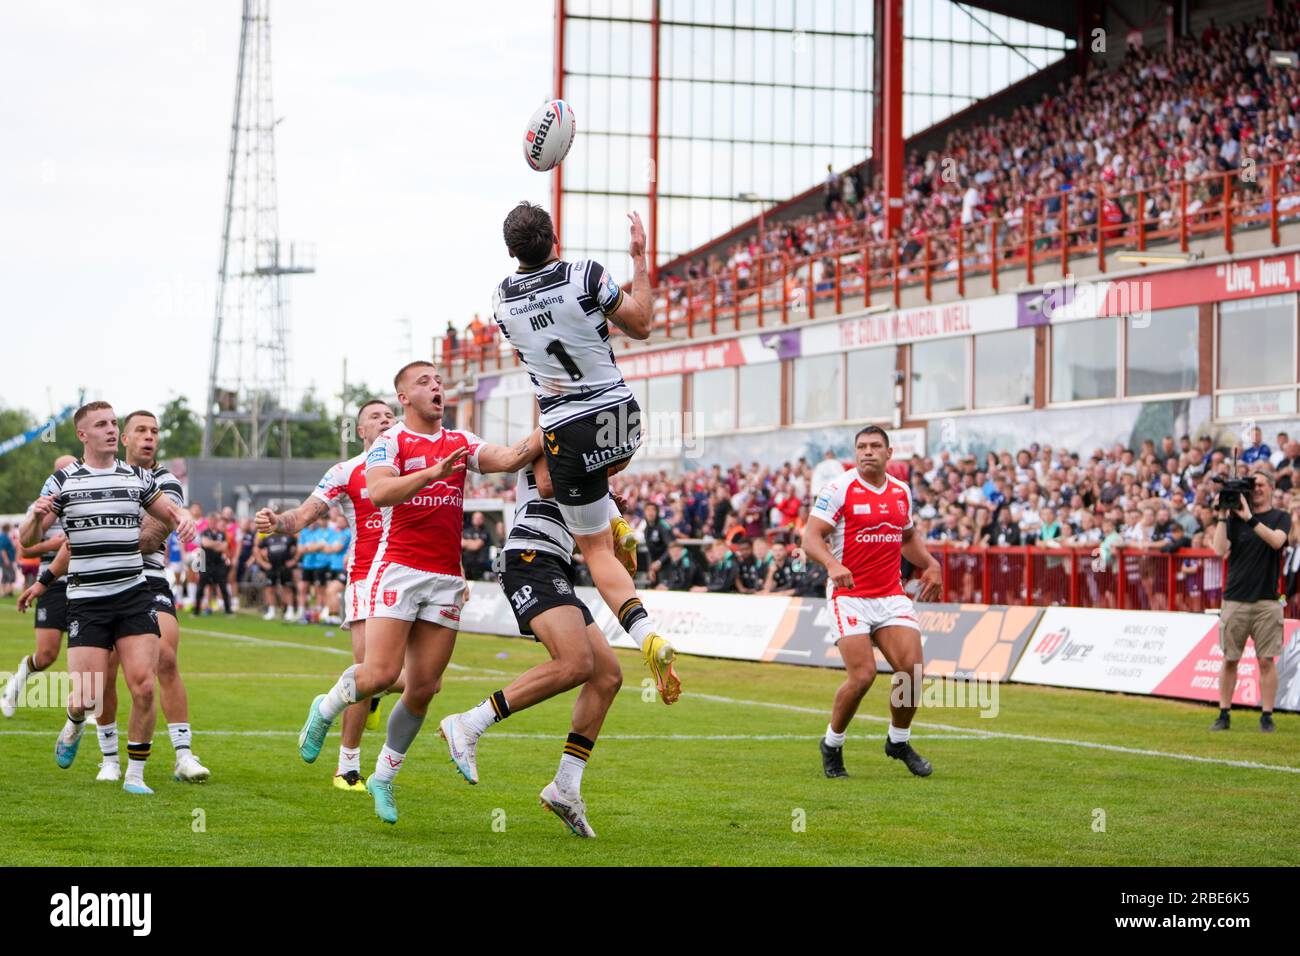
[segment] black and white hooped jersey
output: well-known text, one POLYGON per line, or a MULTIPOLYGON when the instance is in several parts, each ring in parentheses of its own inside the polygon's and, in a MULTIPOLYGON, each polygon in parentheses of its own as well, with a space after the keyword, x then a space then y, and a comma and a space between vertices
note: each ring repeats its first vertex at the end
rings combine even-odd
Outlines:
POLYGON ((559 506, 553 498, 542 498, 538 492, 535 474, 531 465, 519 470, 517 479, 514 520, 503 550, 520 552, 539 551, 554 555, 567 563, 571 562, 576 543, 564 522, 559 506))
POLYGON ((596 412, 620 405, 633 397, 619 370, 609 340, 608 316, 615 312, 623 300, 623 292, 602 265, 592 260, 566 261, 557 259, 533 270, 521 270, 503 280, 493 295, 494 319, 528 371, 539 405, 541 426, 549 430, 596 412))
MULTIPOLYGON (((162 492, 179 507, 184 507, 183 488, 178 478, 161 464, 155 464, 152 470, 153 476, 162 492)), ((167 548, 165 538, 163 544, 156 552, 143 556, 144 572, 147 577, 166 580, 167 548)))
POLYGON ((119 593, 145 581, 143 558, 138 547, 142 511, 164 494, 151 471, 118 461, 106 468, 93 468, 79 460, 50 476, 42 492, 53 498, 53 511, 62 524, 69 543, 71 558, 68 570, 68 596, 70 600, 107 597, 119 593))

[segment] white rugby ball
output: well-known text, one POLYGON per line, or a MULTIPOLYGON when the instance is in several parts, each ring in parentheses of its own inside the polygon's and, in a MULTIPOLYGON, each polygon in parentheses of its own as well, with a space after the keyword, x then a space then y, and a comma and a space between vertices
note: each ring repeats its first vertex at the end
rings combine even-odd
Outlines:
POLYGON ((555 99, 543 103, 534 113, 528 124, 523 143, 524 157, 534 171, 548 171, 559 165, 564 159, 572 145, 576 132, 576 125, 572 109, 566 101, 555 99))

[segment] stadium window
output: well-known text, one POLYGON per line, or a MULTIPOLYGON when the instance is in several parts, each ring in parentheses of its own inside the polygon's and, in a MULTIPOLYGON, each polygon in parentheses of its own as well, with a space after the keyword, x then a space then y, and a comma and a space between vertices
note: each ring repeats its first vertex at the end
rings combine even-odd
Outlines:
POLYGON ((968 355, 971 337, 959 337, 929 342, 914 343, 911 347, 911 410, 916 416, 951 411, 965 410, 968 406, 968 355))
POLYGON ((738 427, 742 429, 766 427, 776 427, 780 425, 781 377, 781 362, 769 362, 761 364, 741 366, 738 370, 738 427))
POLYGON ((1294 296, 1273 296, 1219 304, 1218 350, 1218 389, 1224 389, 1296 383, 1296 317, 1294 296))
POLYGON ((978 335, 974 337, 974 404, 977 409, 999 408, 1030 405, 1033 401, 1034 329, 1024 328, 978 335))
POLYGON ((692 377, 692 424, 694 433, 698 435, 710 435, 723 434, 734 430, 736 418, 736 372, 731 367, 707 371, 694 373, 692 377))
POLYGON ((504 444, 512 444, 527 438, 534 429, 534 418, 533 411, 536 399, 530 394, 523 394, 510 397, 507 401, 507 440, 504 444))
POLYGON ((1217 346, 1216 418, 1235 419, 1295 414, 1297 410, 1296 303, 1293 294, 1220 303, 1218 307, 1217 346))
POLYGON ((505 445, 509 444, 507 434, 507 399, 502 397, 488 399, 480 403, 479 426, 479 433, 487 443, 505 445))
POLYGON ((846 354, 847 370, 846 374, 847 394, 846 417, 849 421, 890 419, 894 406, 894 374, 896 367, 896 349, 892 347, 851 351, 846 354))
POLYGON ((1142 318, 1130 317, 1124 323, 1126 340, 1125 363, 1125 395, 1132 396, 1195 392, 1198 386, 1199 336, 1198 309, 1194 307, 1155 311, 1142 318))
POLYGON ((837 422, 843 420, 843 353, 830 354, 793 359, 793 423, 798 424, 837 422))
POLYGON ((1118 396, 1118 319, 1113 317, 1073 322, 1051 326, 1051 402, 1057 403, 1114 398, 1118 396))
POLYGON ((643 406, 642 431, 645 438, 647 451, 651 454, 675 454, 680 451, 682 442, 682 375, 659 376, 648 380, 647 388, 648 408, 643 406))

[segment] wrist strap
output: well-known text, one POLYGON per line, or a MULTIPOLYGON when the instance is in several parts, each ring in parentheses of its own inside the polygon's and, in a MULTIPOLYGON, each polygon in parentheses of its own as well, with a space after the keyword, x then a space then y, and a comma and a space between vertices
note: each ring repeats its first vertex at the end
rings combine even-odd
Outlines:
POLYGON ((1258 515, 1252 514, 1250 518, 1247 521, 1247 525, 1252 528, 1256 527, 1260 522, 1260 518, 1258 515))
POLYGON ((56 581, 57 579, 48 568, 46 570, 42 571, 38 577, 38 582, 42 585, 47 588, 51 587, 56 581))

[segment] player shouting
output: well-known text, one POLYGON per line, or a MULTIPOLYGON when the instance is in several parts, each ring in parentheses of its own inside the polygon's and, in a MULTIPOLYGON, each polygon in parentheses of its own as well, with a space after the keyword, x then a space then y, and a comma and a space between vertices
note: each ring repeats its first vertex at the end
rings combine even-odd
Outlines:
POLYGON ((830 722, 820 746, 826 777, 846 777, 842 752, 849 723, 876 676, 873 641, 894 670, 890 702, 891 718, 885 750, 888 757, 902 760, 913 775, 930 776, 933 766, 909 745, 910 729, 920 692, 918 684, 923 659, 920 632, 913 603, 901 587, 901 557, 922 570, 923 601, 938 595, 941 585, 940 567, 913 528, 910 489, 884 471, 892 453, 886 431, 875 425, 863 428, 855 437, 857 467, 825 485, 816 501, 802 536, 805 554, 826 567, 830 584, 829 601, 833 632, 846 669, 846 679, 835 695, 830 722))
MULTIPOLYGON (((187 542, 195 537, 192 519, 163 493, 151 471, 116 460, 120 432, 111 405, 101 401, 83 405, 74 416, 74 426, 85 450, 82 459, 52 474, 20 530, 23 546, 33 546, 56 519, 63 521, 68 547, 68 670, 77 676, 68 700, 67 721, 55 744, 57 766, 69 768, 78 750, 86 714, 100 706, 95 693, 104 687, 111 650, 117 652, 132 698, 124 790, 140 795, 154 792, 144 782, 143 770, 150 751, 155 719, 154 680, 158 661, 160 632, 151 588, 146 581, 140 543, 142 509, 187 542)), ((23 597, 39 596, 45 587, 39 580, 23 597)))
POLYGON ((443 428, 443 384, 431 362, 417 360, 401 368, 393 382, 406 419, 385 432, 372 446, 366 458, 365 482, 372 504, 381 509, 382 531, 366 584, 369 615, 366 626, 364 660, 346 669, 332 689, 314 699, 299 738, 299 753, 308 764, 317 758, 331 723, 348 706, 389 688, 405 669, 405 690, 389 716, 386 742, 366 786, 374 799, 377 816, 391 824, 398 819, 392 784, 420 728, 453 650, 466 586, 460 560, 465 468, 482 473, 516 471, 540 454, 540 435, 536 432, 512 448, 487 444, 471 433, 443 428))
POLYGON ((494 294, 494 319, 528 370, 539 405, 545 452, 558 507, 579 548, 602 598, 644 654, 664 703, 671 704, 680 697, 680 682, 674 670, 675 649, 655 633, 632 581, 616 554, 607 507, 610 469, 630 461, 640 443, 640 408, 619 371, 609 340, 609 322, 636 339, 648 338, 654 320, 645 253, 645 234, 638 215, 629 214, 634 280, 623 290, 596 261, 563 261, 556 253, 557 240, 549 213, 525 201, 514 208, 504 220, 503 233, 509 255, 519 260, 518 271, 501 281, 494 294))
MULTIPOLYGON (((516 486, 515 520, 503 549, 501 585, 508 597, 522 635, 530 635, 545 646, 552 659, 529 670, 467 712, 450 715, 440 723, 440 734, 447 740, 453 762, 469 783, 478 783, 476 748, 479 737, 492 725, 515 713, 580 685, 569 733, 555 778, 540 793, 541 804, 554 813, 578 836, 595 838, 580 791, 583 772, 604 719, 623 682, 619 663, 585 603, 576 594, 572 557, 575 545, 556 503, 544 458, 521 471, 516 486)), ((605 500, 608 515, 619 516, 619 509, 611 498, 605 500)))
MULTIPOLYGON (((374 398, 361 406, 357 414, 357 432, 363 443, 363 451, 352 458, 334 465, 325 474, 309 497, 291 511, 276 513, 265 507, 255 515, 255 527, 259 534, 292 536, 327 514, 331 504, 338 503, 348 522, 354 544, 348 559, 347 582, 342 601, 343 627, 350 629, 354 662, 360 664, 365 658, 365 624, 369 614, 368 593, 364 585, 381 537, 382 518, 367 492, 365 474, 366 455, 379 437, 397 422, 389 403, 374 398)), ((365 792, 365 782, 360 772, 360 745, 369 712, 380 699, 375 697, 368 703, 363 701, 348 707, 343 716, 342 735, 334 784, 338 789, 365 792)))

